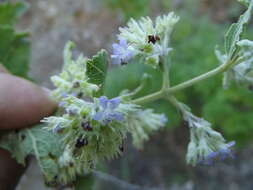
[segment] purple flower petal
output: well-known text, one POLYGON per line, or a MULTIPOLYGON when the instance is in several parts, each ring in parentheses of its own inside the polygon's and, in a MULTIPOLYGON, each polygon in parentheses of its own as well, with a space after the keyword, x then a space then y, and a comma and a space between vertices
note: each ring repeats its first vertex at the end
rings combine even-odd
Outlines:
POLYGON ((224 148, 219 151, 220 153, 221 160, 224 160, 229 157, 234 158, 234 154, 232 152, 230 148, 235 145, 235 141, 231 141, 233 142, 229 142, 226 147, 227 148, 224 148))
POLYGON ((134 53, 133 50, 131 50, 130 51, 129 46, 126 39, 123 38, 119 38, 119 42, 118 44, 114 43, 112 46, 113 48, 113 55, 111 55, 112 60, 112 64, 119 64, 123 62, 127 62, 134 57, 134 53))
POLYGON ((59 102, 58 106, 60 107, 64 107, 67 103, 64 101, 60 102, 59 102))
POLYGON ((235 157, 230 148, 235 145, 235 141, 233 141, 226 144, 226 147, 219 150, 220 151, 215 152, 211 152, 205 159, 200 161, 199 163, 202 164, 207 165, 211 165, 208 163, 213 163, 213 162, 216 158, 222 161, 229 157, 234 159, 234 157, 235 157))
POLYGON ((114 112, 114 113, 108 115, 108 118, 112 120, 123 121, 124 119, 124 115, 123 114, 118 112, 114 112))
POLYGON ((103 96, 99 98, 99 102, 103 109, 106 109, 109 101, 107 97, 105 96, 103 96))
POLYGON ((117 97, 115 98, 114 98, 110 100, 109 101, 109 107, 110 109, 114 109, 118 107, 121 101, 122 100, 118 97, 117 97))
POLYGON ((227 148, 230 148, 236 144, 236 142, 234 141, 232 141, 227 144, 227 148))
POLYGON ((60 95, 64 98, 67 98, 68 97, 68 93, 66 92, 65 92, 60 95))
POLYGON ((208 160, 212 159, 212 160, 216 158, 219 154, 219 152, 211 152, 207 157, 207 159, 210 159, 208 160))
POLYGON ((122 38, 119 38, 119 44, 121 47, 128 48, 128 44, 126 39, 122 38))
POLYGON ((122 50, 121 46, 118 44, 115 43, 112 45, 113 49, 113 54, 117 54, 115 55, 120 54, 123 53, 119 50, 122 50))
POLYGON ((104 117, 104 112, 97 112, 93 117, 94 120, 98 121, 102 121, 104 117))

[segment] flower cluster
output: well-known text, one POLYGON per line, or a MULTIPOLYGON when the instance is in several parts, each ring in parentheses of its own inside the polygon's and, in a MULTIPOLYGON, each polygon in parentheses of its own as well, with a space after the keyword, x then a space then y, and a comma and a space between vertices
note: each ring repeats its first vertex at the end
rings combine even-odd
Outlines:
POLYGON ((152 109, 148 109, 146 110, 139 110, 128 114, 129 119, 128 120, 128 127, 131 132, 133 141, 133 144, 138 148, 142 148, 143 146, 143 142, 148 140, 151 133, 160 129, 165 126, 168 120, 166 116, 163 114, 158 114, 154 113, 152 109))
POLYGON ((122 144, 128 132, 133 136, 133 142, 136 147, 141 147, 144 141, 148 139, 148 135, 152 132, 164 126, 167 120, 164 114, 154 114, 152 109, 142 110, 139 106, 129 103, 130 100, 124 96, 109 99, 105 96, 95 97, 92 92, 94 84, 89 82, 86 69, 87 63, 86 58, 79 57, 77 61, 73 61, 70 51, 70 45, 68 44, 65 50, 65 64, 62 73, 58 76, 52 77, 52 81, 57 84, 57 88, 52 95, 60 102, 57 116, 47 117, 41 121, 47 124, 46 129, 51 131, 60 137, 64 146, 61 156, 57 158, 58 168, 58 179, 61 183, 66 184, 75 178, 78 174, 82 174, 93 169, 98 161, 112 158, 122 153, 122 144), (75 96, 76 89, 80 89, 85 97, 75 96), (79 85, 75 85, 78 80, 79 85), (89 85, 84 86, 84 82, 89 85), (66 83, 72 84, 66 86, 66 83))
POLYGON ((145 63, 155 67, 159 64, 160 57, 168 54, 171 49, 169 42, 171 32, 172 32, 174 25, 178 22, 179 18, 173 13, 169 13, 168 15, 161 16, 156 19, 155 23, 148 17, 144 17, 137 21, 132 19, 128 22, 127 27, 120 28, 120 34, 118 35, 119 39, 119 44, 114 44, 113 47, 113 56, 112 54, 113 63, 117 64, 121 63, 125 63, 134 57, 138 55, 145 59, 145 63))
POLYGON ((69 44, 68 42, 64 51, 64 65, 61 74, 57 76, 57 75, 51 77, 51 79, 53 83, 57 88, 53 91, 53 95, 58 101, 70 94, 77 97, 82 98, 86 96, 92 96, 93 92, 97 91, 99 88, 98 86, 87 81, 89 80, 89 79, 87 75, 87 63, 88 59, 83 57, 81 54, 77 59, 78 60, 73 60, 72 56, 72 52, 71 50, 74 46, 73 42, 69 42, 69 44))
POLYGON ((224 147, 219 150, 215 152, 211 152, 205 159, 200 161, 199 164, 210 165, 211 165, 215 162, 213 161, 219 159, 222 160, 226 160, 224 159, 231 157, 229 158, 234 158, 234 155, 231 149, 235 144, 235 141, 230 141, 232 142, 227 143, 224 147))
POLYGON ((201 118, 199 118, 193 115, 189 112, 185 112, 184 115, 184 119, 189 123, 190 131, 190 142, 188 146, 187 157, 186 155, 187 163, 194 165, 193 166, 197 164, 205 164, 209 165, 212 164, 215 159, 219 159, 223 160, 228 157, 232 157, 233 159, 233 155, 230 149, 235 143, 234 142, 226 143, 225 140, 221 134, 215 131, 211 128, 211 124, 207 121, 201 118))
POLYGON ((233 68, 234 73, 234 77, 237 82, 242 83, 246 83, 253 84, 253 56, 252 58, 253 50, 253 41, 246 40, 242 40, 237 43, 237 44, 241 49, 240 53, 239 51, 240 59, 240 63, 233 68))
MULTIPOLYGON (((252 56, 253 52, 253 41, 247 40, 248 39, 244 39, 237 42, 237 47, 239 47, 239 52, 238 50, 237 58, 233 67, 226 72, 224 73, 224 77, 223 84, 225 88, 228 88, 232 82, 236 82, 237 84, 244 85, 252 85, 253 83, 253 60, 252 56)), ((229 56, 223 55, 218 51, 217 50, 216 54, 219 60, 222 64, 225 64, 228 60, 227 61, 228 57, 229 56)))

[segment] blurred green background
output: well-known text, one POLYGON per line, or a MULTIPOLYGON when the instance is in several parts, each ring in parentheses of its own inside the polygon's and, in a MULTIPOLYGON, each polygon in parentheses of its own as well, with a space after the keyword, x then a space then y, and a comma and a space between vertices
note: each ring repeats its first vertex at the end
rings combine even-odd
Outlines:
MULTIPOLYGON (((176 12, 181 18, 174 31, 172 37, 171 44, 174 49, 171 58, 173 65, 171 69, 172 83, 174 85, 203 73, 220 65, 214 53, 216 45, 222 47, 224 35, 229 25, 237 20, 239 15, 244 11, 244 7, 234 0, 223 0, 217 1, 205 0, 96 0, 72 1, 68 0, 38 1, 29 0, 30 8, 20 20, 16 30, 21 31, 27 30, 31 33, 30 42, 27 38, 27 34, 14 31, 13 26, 15 19, 24 11, 19 6, 14 8, 16 13, 6 12, 4 18, 4 11, 0 10, 0 61, 15 74, 27 77, 28 64, 31 63, 29 76, 39 84, 51 87, 48 77, 58 72, 62 64, 61 53, 66 40, 74 40, 78 45, 77 53, 82 52, 89 57, 102 47, 111 51, 111 45, 116 39, 117 28, 124 25, 130 17, 137 18, 148 15, 152 17, 172 11, 176 12), (8 27, 4 21, 12 17, 8 15, 13 15, 14 20, 9 22, 8 27), (18 52, 10 51, 6 54, 8 46, 18 52), (2 33, 7 29, 13 32, 2 33), (9 53, 9 58, 2 59, 9 53), (30 55, 30 43, 32 52, 30 55)), ((213 123, 213 127, 222 132, 228 140, 236 140, 238 149, 237 159, 222 163, 209 168, 201 167, 193 168, 186 166, 185 157, 188 140, 188 130, 186 125, 182 120, 178 112, 170 105, 162 101, 158 101, 146 106, 155 108, 158 112, 166 112, 170 121, 164 130, 154 135, 146 145, 143 151, 134 150, 129 142, 125 142, 126 150, 122 157, 101 165, 101 169, 129 182, 145 186, 154 186, 166 189, 180 190, 197 189, 201 190, 226 189, 233 190, 242 189, 248 190, 253 189, 253 184, 250 179, 253 175, 251 158, 253 154, 252 143, 253 121, 252 107, 253 109, 252 92, 248 86, 239 86, 235 84, 228 90, 222 90, 222 75, 202 82, 175 95, 179 99, 190 106, 196 115, 204 117, 213 123)), ((121 68, 115 67, 111 68, 107 80, 106 94, 110 97, 116 96, 124 89, 135 89, 139 84, 143 72, 151 74, 153 77, 146 88, 141 91, 137 97, 159 90, 161 81, 161 74, 155 70, 139 63, 134 63, 121 68)), ((96 180, 94 188, 98 190, 121 189, 120 187, 112 183, 96 180)), ((244 35, 252 40, 252 23, 244 35)), ((23 185, 23 189, 28 188, 23 185)))

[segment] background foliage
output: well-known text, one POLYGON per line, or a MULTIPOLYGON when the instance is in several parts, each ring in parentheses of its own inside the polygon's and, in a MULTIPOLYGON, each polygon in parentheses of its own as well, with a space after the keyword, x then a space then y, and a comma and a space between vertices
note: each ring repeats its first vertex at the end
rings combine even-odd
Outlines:
POLYGON ((22 77, 26 77, 29 70, 30 51, 30 47, 29 34, 25 32, 17 32, 15 29, 15 25, 22 14, 26 11, 28 7, 26 4, 20 2, 15 4, 5 3, 0 3, 0 59, 0 63, 4 65, 10 72, 14 74, 22 77))

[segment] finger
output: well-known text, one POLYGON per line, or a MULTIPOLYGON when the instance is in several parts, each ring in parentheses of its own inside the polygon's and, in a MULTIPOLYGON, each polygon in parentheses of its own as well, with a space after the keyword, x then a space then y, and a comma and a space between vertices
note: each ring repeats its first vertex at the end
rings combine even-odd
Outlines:
POLYGON ((3 190, 15 190, 15 188, 18 183, 20 178, 24 172, 26 168, 23 166, 19 164, 12 158, 11 157, 10 153, 2 149, 0 149, 0 164, 1 168, 0 173, 0 189, 3 190))
POLYGON ((6 129, 21 128, 29 126, 38 123, 43 117, 51 115, 55 111, 56 103, 49 98, 48 92, 27 80, 4 73, 0 73, 0 129, 6 129))

